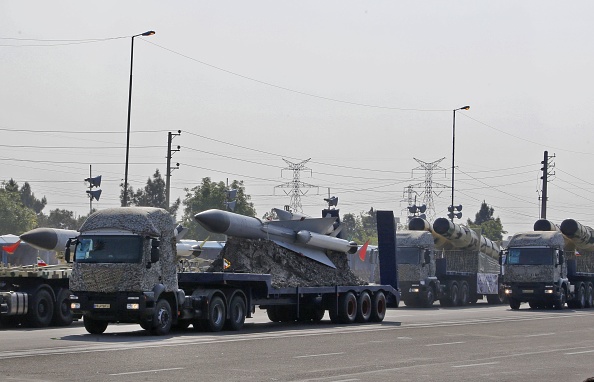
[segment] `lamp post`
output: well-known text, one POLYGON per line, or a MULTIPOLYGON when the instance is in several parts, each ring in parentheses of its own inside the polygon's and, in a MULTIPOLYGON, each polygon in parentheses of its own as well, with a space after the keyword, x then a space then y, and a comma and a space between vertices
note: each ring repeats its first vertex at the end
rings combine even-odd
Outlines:
POLYGON ((455 165, 455 123, 456 111, 461 110, 469 110, 471 106, 464 106, 453 110, 453 128, 452 151, 452 175, 451 186, 452 190, 451 197, 451 209, 450 213, 451 221, 453 222, 455 214, 454 213, 455 208, 454 205, 454 177, 455 171, 454 173, 455 165))
POLYGON ((128 202, 128 196, 127 192, 128 182, 128 175, 129 153, 130 131, 131 99, 132 101, 132 80, 133 62, 134 42, 134 38, 140 36, 150 36, 155 34, 155 31, 148 31, 141 34, 133 35, 131 39, 131 60, 130 67, 129 90, 127 124, 126 152, 125 167, 124 192, 122 206, 127 206, 128 202))

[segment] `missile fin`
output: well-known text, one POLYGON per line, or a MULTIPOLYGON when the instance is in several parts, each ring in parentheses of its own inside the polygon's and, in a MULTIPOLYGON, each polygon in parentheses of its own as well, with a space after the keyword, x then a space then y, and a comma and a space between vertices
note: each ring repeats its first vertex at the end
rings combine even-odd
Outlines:
POLYGON ((282 247, 307 257, 315 261, 335 269, 336 267, 323 251, 310 248, 297 244, 292 244, 276 240, 272 240, 277 244, 282 247))
POLYGON ((285 228, 290 229, 296 232, 301 230, 305 230, 321 234, 325 234, 330 231, 333 225, 336 220, 333 216, 329 218, 313 218, 301 220, 293 220, 275 221, 271 221, 267 223, 270 226, 276 226, 285 228))

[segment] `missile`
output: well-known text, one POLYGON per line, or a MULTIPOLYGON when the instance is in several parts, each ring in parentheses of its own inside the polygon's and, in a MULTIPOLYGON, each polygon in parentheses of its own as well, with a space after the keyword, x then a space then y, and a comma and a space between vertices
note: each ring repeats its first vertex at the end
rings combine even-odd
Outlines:
POLYGON ((443 236, 451 242, 454 247, 463 250, 472 250, 482 252, 494 258, 498 258, 500 249, 498 245, 490 240, 481 235, 480 237, 476 232, 467 227, 452 222, 445 218, 437 218, 433 224, 433 228, 436 233, 443 236))
POLYGON ((449 250, 455 248, 448 239, 434 231, 434 230, 430 223, 426 219, 419 217, 414 217, 409 221, 408 228, 411 231, 426 231, 430 232, 434 240, 434 244, 436 248, 441 249, 449 250))
POLYGON ((36 228, 20 235, 20 239, 36 248, 46 250, 52 250, 62 252, 66 250, 66 244, 69 239, 79 237, 79 232, 74 230, 70 230, 50 228, 36 228))
POLYGON ((226 211, 212 209, 195 214, 195 219, 208 231, 241 238, 270 240, 283 247, 303 255, 316 261, 336 269, 323 250, 329 250, 352 254, 357 252, 357 243, 326 235, 326 233, 333 231, 333 225, 336 220, 336 217, 314 218, 306 218, 298 220, 286 220, 262 221, 258 218, 245 216, 226 211))
POLYGON ((538 219, 534 224, 533 230, 536 231, 560 231, 559 226, 551 221, 546 219, 538 219))
POLYGON ((585 226, 581 224, 573 219, 565 219, 561 224, 560 229, 562 233, 572 241, 577 248, 586 251, 594 251, 594 231, 591 227, 585 226))

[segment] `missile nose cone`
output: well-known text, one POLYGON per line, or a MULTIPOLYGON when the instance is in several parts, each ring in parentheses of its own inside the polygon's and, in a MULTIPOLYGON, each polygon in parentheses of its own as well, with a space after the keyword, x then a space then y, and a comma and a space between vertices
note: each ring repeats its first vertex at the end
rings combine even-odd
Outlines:
POLYGON ((227 212, 214 209, 204 211, 197 214, 195 216, 196 221, 206 229, 211 232, 218 233, 225 233, 229 229, 230 225, 230 220, 227 212))
POLYGON ((20 237, 23 241, 32 245, 38 247, 50 250, 55 248, 57 244, 58 238, 56 233, 53 229, 49 228, 37 228, 30 231, 23 233, 20 237))

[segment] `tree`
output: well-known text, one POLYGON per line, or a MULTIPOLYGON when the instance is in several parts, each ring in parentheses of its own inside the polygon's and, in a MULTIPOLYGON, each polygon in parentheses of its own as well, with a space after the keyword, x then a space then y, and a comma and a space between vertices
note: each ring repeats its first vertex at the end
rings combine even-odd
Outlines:
MULTIPOLYGON (((129 187, 128 192, 128 205, 152 207, 162 208, 168 210, 174 217, 177 213, 177 211, 181 203, 181 199, 179 198, 170 206, 166 205, 167 196, 166 193, 166 184, 157 168, 152 178, 148 178, 147 183, 144 189, 138 189, 135 193, 132 187, 129 187)), ((123 189, 123 185, 122 183, 121 200, 123 205, 123 198, 124 194, 123 189)))
POLYGON ((28 182, 24 182, 26 183, 21 187, 20 192, 21 200, 25 207, 31 208, 36 214, 40 214, 45 207, 47 203, 45 195, 41 200, 37 199, 31 189, 31 187, 28 182))
POLYGON ((245 188, 242 181, 233 180, 229 187, 222 181, 217 183, 212 181, 210 177, 206 177, 202 179, 201 184, 191 189, 185 188, 186 196, 183 202, 185 206, 183 220, 183 225, 188 228, 187 237, 197 240, 203 240, 207 238, 211 240, 224 240, 226 235, 218 234, 214 234, 207 231, 195 221, 194 216, 198 213, 210 209, 226 209, 225 202, 227 202, 227 190, 232 189, 237 190, 236 199, 235 213, 247 216, 256 216, 256 212, 250 196, 245 194, 245 188))
POLYGON ((7 183, 3 183, 3 188, 0 188, 0 234, 10 233, 19 235, 36 227, 37 223, 37 218, 35 212, 31 209, 23 205, 22 201, 18 192, 13 192, 14 188, 9 187, 9 191, 4 187, 7 183))
POLYGON ((493 241, 501 241, 503 238, 503 234, 506 234, 507 232, 503 230, 502 224, 499 217, 493 219, 494 209, 488 206, 485 201, 483 201, 479 210, 476 214, 474 222, 469 219, 468 218, 467 223, 470 228, 480 228, 483 236, 488 238, 493 241))
POLYGON ((81 216, 78 218, 74 218, 74 212, 63 209, 56 209, 50 211, 49 215, 43 215, 38 216, 38 225, 41 227, 55 228, 62 229, 77 230, 88 216, 81 216))
POLYGON ((361 212, 358 216, 353 214, 345 214, 341 220, 343 227, 342 231, 343 233, 343 239, 352 240, 360 244, 362 244, 369 240, 370 244, 376 245, 378 241, 376 214, 375 210, 372 208, 366 213, 361 212))

